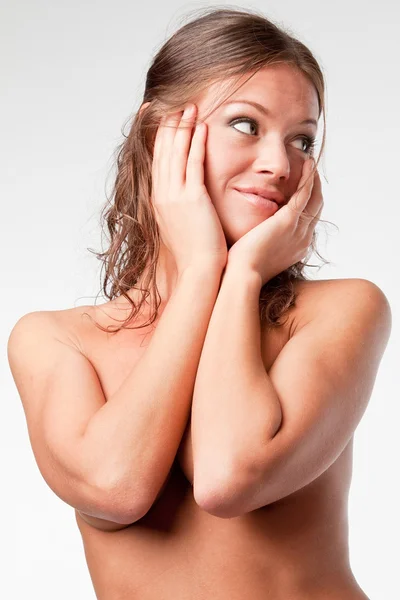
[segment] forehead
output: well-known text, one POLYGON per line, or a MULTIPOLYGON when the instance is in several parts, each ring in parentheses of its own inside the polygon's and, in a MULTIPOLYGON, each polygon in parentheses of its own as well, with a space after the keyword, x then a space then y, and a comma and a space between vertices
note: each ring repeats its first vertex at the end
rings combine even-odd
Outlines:
POLYGON ((306 112, 317 120, 319 111, 318 94, 312 82, 298 69, 286 64, 263 67, 251 77, 251 73, 244 76, 238 81, 233 78, 218 81, 209 86, 199 99, 198 104, 199 108, 206 112, 214 109, 223 110, 226 102, 231 102, 237 99, 253 100, 272 110, 277 109, 281 112, 294 111, 306 112))

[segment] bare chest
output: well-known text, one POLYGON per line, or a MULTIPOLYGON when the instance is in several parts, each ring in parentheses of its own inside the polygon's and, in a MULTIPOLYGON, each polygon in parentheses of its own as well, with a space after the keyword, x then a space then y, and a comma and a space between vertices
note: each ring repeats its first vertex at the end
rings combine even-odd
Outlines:
MULTIPOLYGON (((233 597, 223 587, 233 581, 242 594, 238 598, 248 597, 250 581, 254 587, 252 598, 265 598, 265 585, 274 586, 273 581, 279 582, 281 593, 287 583, 287 594, 293 584, 299 591, 318 572, 329 581, 332 572, 342 572, 344 585, 348 585, 347 498, 351 477, 352 442, 324 474, 306 487, 276 503, 234 519, 219 519, 201 510, 194 500, 192 488, 176 458, 169 478, 161 495, 144 517, 126 529, 111 533, 95 530, 77 516, 77 522, 83 538, 89 569, 100 598, 104 588, 141 593, 140 598, 156 598, 157 581, 160 576, 160 590, 169 590, 168 596, 185 597, 186 584, 190 597, 201 598, 217 588, 221 590, 220 600, 233 597), (147 586, 155 595, 146 596, 147 586), (189 582, 183 572, 193 574, 189 582), (122 573, 130 573, 123 580, 122 573)), ((96 370, 106 399, 116 391, 146 350, 156 325, 147 328, 124 331, 111 335, 99 330, 83 314, 86 310, 99 321, 99 312, 93 313, 85 306, 70 313, 76 341, 96 370)), ((262 336, 262 357, 267 372, 290 336, 290 328, 297 323, 294 314, 287 326, 274 330, 267 336, 262 336)), ((277 589, 274 598, 280 599, 277 589)))

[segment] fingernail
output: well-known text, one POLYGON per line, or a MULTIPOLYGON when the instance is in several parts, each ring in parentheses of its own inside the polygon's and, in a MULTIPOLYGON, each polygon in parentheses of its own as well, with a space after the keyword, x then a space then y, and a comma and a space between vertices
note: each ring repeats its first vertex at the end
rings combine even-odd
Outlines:
POLYGON ((186 107, 183 114, 184 117, 190 116, 193 113, 194 107, 193 105, 190 105, 186 107))

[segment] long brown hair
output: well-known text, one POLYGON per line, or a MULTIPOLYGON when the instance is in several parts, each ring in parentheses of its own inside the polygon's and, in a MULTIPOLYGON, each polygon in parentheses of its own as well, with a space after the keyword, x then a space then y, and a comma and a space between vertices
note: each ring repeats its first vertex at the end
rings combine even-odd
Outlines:
MULTIPOLYGON (((319 116, 323 113, 324 125, 321 149, 315 168, 317 167, 325 145, 326 124, 324 75, 311 51, 301 42, 256 11, 214 8, 201 10, 201 15, 185 24, 168 39, 154 57, 147 73, 142 103, 150 102, 145 110, 135 113, 128 134, 117 149, 117 173, 111 196, 102 211, 101 222, 106 221, 110 238, 108 250, 94 253, 105 269, 102 285, 103 293, 110 300, 123 295, 131 305, 131 313, 112 333, 118 331, 134 320, 149 295, 156 301, 150 320, 131 328, 145 327, 156 320, 161 299, 155 281, 156 269, 160 246, 160 235, 151 200, 152 182, 152 155, 157 128, 164 114, 180 110, 215 82, 233 78, 238 81, 248 74, 251 78, 260 68, 284 63, 298 68, 314 85, 319 99, 319 116), (142 294, 137 306, 126 292, 138 283, 143 274, 140 290, 142 294)), ((295 302, 294 280, 307 279, 303 272, 308 263, 299 261, 267 282, 261 290, 259 304, 261 321, 272 327, 280 325, 282 316, 295 302)), ((315 229, 306 259, 314 252, 326 263, 315 247, 316 232, 315 229)), ((220 105, 227 99, 222 97, 220 105)))

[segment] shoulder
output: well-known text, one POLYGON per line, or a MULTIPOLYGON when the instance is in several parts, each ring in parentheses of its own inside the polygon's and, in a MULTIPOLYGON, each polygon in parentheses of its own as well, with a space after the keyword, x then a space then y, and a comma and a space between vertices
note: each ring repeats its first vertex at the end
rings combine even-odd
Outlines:
POLYGON ((8 340, 8 349, 34 350, 47 339, 58 339, 58 340, 76 347, 79 345, 78 325, 84 310, 92 307, 81 307, 77 308, 49 311, 34 311, 21 316, 11 329, 8 340))
POLYGON ((7 355, 9 366, 27 417, 29 426, 35 428, 36 418, 41 414, 41 410, 48 398, 55 397, 51 395, 54 386, 58 386, 57 397, 61 394, 59 390, 61 380, 64 393, 73 380, 79 381, 81 386, 85 386, 85 379, 91 383, 96 383, 96 374, 80 347, 79 340, 70 326, 66 328, 64 311, 35 311, 24 315, 16 322, 9 335, 7 347, 7 355), (71 371, 76 376, 71 380, 71 371))
POLYGON ((20 317, 11 330, 8 340, 8 347, 18 345, 32 338, 32 342, 39 339, 43 339, 46 335, 53 334, 57 331, 57 321, 52 311, 34 311, 26 314, 20 317))
POLYGON ((392 322, 392 315, 389 300, 381 288, 370 280, 359 278, 350 278, 346 279, 314 280, 299 281, 295 284, 297 312, 296 318, 298 329, 309 323, 321 324, 323 322, 338 326, 344 324, 363 327, 372 327, 376 329, 379 337, 386 341, 390 334, 392 322))
POLYGON ((295 282, 295 291, 299 298, 304 303, 311 303, 315 308, 326 307, 330 305, 335 305, 339 298, 350 303, 361 301, 363 304, 371 302, 387 307, 390 310, 389 302, 385 294, 379 286, 369 280, 360 278, 349 278, 345 279, 309 280, 300 280, 295 282))

